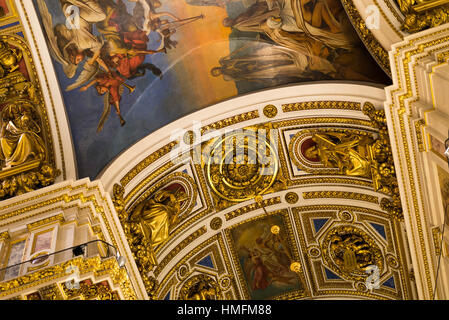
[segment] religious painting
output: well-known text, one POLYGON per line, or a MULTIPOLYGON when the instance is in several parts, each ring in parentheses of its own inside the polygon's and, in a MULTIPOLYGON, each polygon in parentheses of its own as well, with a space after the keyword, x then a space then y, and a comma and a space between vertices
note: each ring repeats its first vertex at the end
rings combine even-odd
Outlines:
POLYGON ((10 5, 8 0, 0 0, 0 18, 1 18, 9 14, 11 10, 12 9, 8 8, 8 5, 10 5))
POLYGON ((291 249, 287 241, 287 235, 284 220, 280 215, 274 215, 267 217, 247 222, 234 228, 230 232, 230 236, 233 243, 236 257, 240 266, 247 290, 251 299, 259 300, 264 299, 271 299, 289 293, 303 289, 298 274, 290 270, 290 266, 293 261, 291 249), (279 227, 279 233, 273 232, 275 227, 279 227))
POLYGON ((73 137, 79 177, 95 178, 108 163, 134 143, 163 126, 188 114, 229 98, 263 89, 307 81, 334 80, 362 81, 386 85, 391 84, 390 80, 367 51, 354 30, 339 0, 311 1, 307 0, 33 0, 39 15, 63 95, 73 137))
POLYGON ((53 231, 48 231, 36 235, 34 241, 33 249, 31 253, 32 254, 45 250, 47 250, 51 249, 51 246, 53 238, 53 231))

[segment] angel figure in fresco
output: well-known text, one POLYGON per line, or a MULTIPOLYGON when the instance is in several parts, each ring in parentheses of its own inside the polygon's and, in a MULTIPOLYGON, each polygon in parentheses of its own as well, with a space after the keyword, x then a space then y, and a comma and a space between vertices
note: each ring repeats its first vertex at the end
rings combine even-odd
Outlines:
POLYGON ((245 264, 245 268, 252 290, 262 290, 271 285, 280 286, 295 284, 297 280, 296 274, 289 270, 290 260, 284 251, 283 245, 278 241, 274 235, 269 232, 266 232, 256 239, 250 248, 243 246, 241 249, 246 253, 247 257, 245 264))
POLYGON ((106 44, 104 52, 102 56, 108 68, 115 69, 123 78, 130 79, 145 75, 146 70, 150 70, 155 75, 161 77, 163 72, 154 65, 150 63, 145 63, 145 58, 147 54, 152 54, 160 52, 166 52, 165 48, 154 50, 147 50, 148 37, 145 32, 137 27, 131 15, 126 11, 126 7, 122 1, 118 1, 116 6, 106 6, 107 18, 99 24, 97 28, 106 40, 106 44))
MULTIPOLYGON (((293 81, 298 81, 306 79, 315 79, 320 78, 325 79, 334 76, 336 70, 324 55, 308 56, 299 51, 294 51, 288 48, 276 45, 266 45, 259 42, 251 42, 246 45, 234 51, 229 55, 224 57, 219 60, 220 66, 212 69, 211 73, 213 77, 223 76, 224 79, 230 81, 253 81, 266 83, 272 86, 284 84, 293 81), (244 48, 247 53, 242 54, 244 48)), ((321 50, 321 45, 312 41, 311 46, 315 46, 316 50, 321 50)))
POLYGON ((79 25, 75 28, 69 28, 64 24, 53 25, 52 17, 44 0, 36 0, 42 17, 42 20, 52 55, 63 67, 64 72, 68 78, 74 78, 79 65, 88 57, 92 59, 89 65, 91 70, 95 70, 99 65, 93 66, 96 59, 99 55, 104 43, 102 39, 93 34, 93 24, 104 20, 106 16, 102 6, 105 1, 95 0, 60 0, 64 14, 70 14, 69 6, 76 5, 79 9, 79 25))
POLYGON ((79 90, 86 91, 90 87, 95 85, 95 88, 99 96, 104 96, 104 106, 103 113, 101 117, 97 128, 97 132, 100 132, 103 128, 104 124, 108 117, 110 113, 111 109, 111 105, 113 105, 120 120, 121 126, 125 125, 125 121, 122 116, 120 110, 120 102, 123 91, 123 87, 126 86, 129 90, 131 94, 135 88, 130 86, 126 84, 124 79, 114 72, 106 73, 102 72, 97 74, 91 82, 84 86, 79 90))
POLYGON ((184 19, 180 19, 170 12, 155 12, 161 6, 161 2, 158 0, 127 0, 130 2, 135 2, 136 4, 133 11, 133 17, 135 22, 141 25, 141 29, 149 35, 152 32, 158 33, 161 39, 161 46, 157 49, 164 48, 170 49, 176 47, 177 41, 172 40, 171 38, 181 26, 185 25, 203 17, 202 15, 184 19))

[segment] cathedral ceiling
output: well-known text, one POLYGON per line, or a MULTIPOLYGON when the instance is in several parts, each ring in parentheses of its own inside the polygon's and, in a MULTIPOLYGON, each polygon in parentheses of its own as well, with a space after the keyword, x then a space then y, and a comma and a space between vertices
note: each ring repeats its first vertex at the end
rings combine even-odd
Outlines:
POLYGON ((158 129, 188 114, 233 97, 264 89, 303 82, 333 80, 361 81, 386 85, 390 84, 387 67, 383 63, 379 66, 365 47, 339 1, 331 1, 316 8, 311 4, 298 1, 257 1, 253 0, 199 1, 194 0, 170 2, 153 0, 131 1, 59 1, 33 0, 33 5, 25 8, 32 21, 40 21, 41 30, 33 24, 38 42, 48 48, 66 110, 76 156, 78 176, 95 179, 112 160, 136 142, 158 129))
MULTIPOLYGON (((18 67, 3 65, 1 90, 20 90, 21 112, 33 118, 35 131, 30 145, 38 150, 35 160, 27 158, 19 169, 4 164, 1 197, 9 197, 59 181, 88 177, 99 182, 112 197, 115 208, 109 217, 122 227, 139 275, 132 280, 139 295, 159 299, 197 298, 202 295, 234 299, 317 299, 330 296, 375 299, 410 299, 416 297, 414 279, 394 165, 383 109, 385 90, 398 71, 390 66, 387 51, 409 34, 446 22, 446 6, 422 8, 415 2, 330 0, 321 6, 298 0, 210 0, 206 1, 110 0, 33 0, 31 5, 24 1, 0 0, 1 45, 16 59, 18 67), (371 267, 379 271, 379 286, 371 290, 366 281, 371 267), (438 11, 441 20, 427 18, 438 11), (377 28, 372 12, 380 18, 377 28), (251 153, 259 160, 251 163, 251 153)), ((2 109, 2 119, 17 103, 6 94, 2 109)))
POLYGON ((193 298, 198 292, 198 285, 205 287, 203 293, 230 299, 314 299, 331 296, 376 299, 412 299, 414 295, 408 248, 404 244, 403 218, 383 111, 376 111, 384 99, 384 91, 375 87, 337 84, 326 87, 316 84, 295 86, 296 96, 287 97, 280 88, 251 95, 251 104, 242 107, 243 97, 216 106, 217 110, 239 105, 240 114, 232 116, 200 111, 171 125, 178 128, 175 141, 167 144, 169 132, 158 131, 136 144, 113 162, 101 176, 105 188, 113 194, 113 201, 149 297, 156 299, 193 298), (366 284, 368 265, 379 270, 379 287, 372 291, 366 284), (160 204, 174 211, 166 216, 162 213, 160 204), (187 125, 194 116, 203 126, 187 125), (251 162, 251 151, 264 161, 251 162), (324 93, 339 91, 340 99, 324 93), (227 145, 231 148, 233 156, 229 157, 227 145), (339 116, 330 117, 330 111, 339 116), (344 255, 347 247, 353 248, 344 255), (179 131, 182 122, 186 126, 179 131))

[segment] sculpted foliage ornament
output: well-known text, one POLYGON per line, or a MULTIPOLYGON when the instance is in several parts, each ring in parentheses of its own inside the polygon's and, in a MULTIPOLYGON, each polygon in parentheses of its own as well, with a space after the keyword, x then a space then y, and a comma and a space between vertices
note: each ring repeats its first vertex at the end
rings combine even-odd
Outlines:
POLYGON ((449 22, 449 1, 427 0, 396 0, 401 11, 405 16, 401 29, 410 33, 417 32, 429 28, 438 26, 449 22))
POLYGON ((384 110, 376 110, 374 106, 368 102, 364 104, 362 111, 366 115, 371 119, 373 126, 379 130, 378 137, 372 147, 373 182, 375 191, 379 191, 389 196, 381 200, 380 205, 382 209, 390 213, 392 217, 399 220, 403 220, 403 215, 398 183, 395 172, 393 156, 390 143, 386 119, 384 110))

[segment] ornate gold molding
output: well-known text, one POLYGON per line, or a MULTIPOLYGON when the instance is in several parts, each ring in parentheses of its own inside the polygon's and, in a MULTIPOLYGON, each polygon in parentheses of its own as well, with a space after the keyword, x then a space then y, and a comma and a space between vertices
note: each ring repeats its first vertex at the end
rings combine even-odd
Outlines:
POLYGON ((113 284, 119 286, 125 297, 125 299, 131 300, 135 300, 136 296, 129 281, 127 273, 125 269, 119 267, 116 259, 112 258, 104 260, 97 256, 92 258, 85 259, 81 258, 77 258, 60 264, 48 267, 42 270, 25 275, 15 279, 0 283, 0 297, 20 292, 20 291, 34 287, 44 283, 63 281, 69 274, 65 272, 71 265, 78 268, 80 276, 82 276, 93 273, 94 278, 106 275, 110 275, 113 284))
POLYGON ((362 41, 365 45, 373 57, 386 73, 391 77, 391 70, 388 53, 377 40, 372 33, 367 27, 365 22, 356 8, 352 0, 343 0, 341 1, 351 21, 362 41))
POLYGON ((259 111, 257 110, 253 110, 255 111, 251 111, 247 112, 223 119, 202 127, 201 129, 201 133, 202 135, 212 130, 217 130, 243 122, 259 118, 259 111))
POLYGON ((405 19, 401 27, 401 29, 410 33, 414 33, 425 29, 435 27, 449 22, 449 1, 447 0, 396 0, 402 13, 405 15, 405 19))
POLYGON ((0 150, 0 200, 22 194, 52 184, 61 171, 55 169, 55 164, 52 141, 46 111, 31 54, 26 42, 17 36, 9 35, 0 35, 0 101, 4 106, 0 114, 2 122, 0 136, 1 143, 0 150))
POLYGON ((271 197, 273 198, 266 199, 261 202, 260 203, 255 201, 252 203, 246 206, 237 209, 228 213, 226 213, 225 218, 226 216, 226 221, 233 219, 245 214, 261 208, 281 203, 281 201, 280 197, 271 197))
POLYGON ((315 109, 340 109, 361 111, 361 104, 357 102, 345 101, 308 101, 310 102, 305 102, 285 104, 281 105, 284 112, 290 112, 306 110, 315 109))
POLYGON ((174 147, 179 143, 175 141, 169 143, 156 151, 152 153, 147 157, 130 170, 120 181, 121 185, 124 187, 136 176, 147 167, 159 159, 172 151, 174 147))
POLYGON ((336 198, 356 200, 368 202, 377 204, 379 203, 378 198, 378 197, 370 195, 359 193, 352 192, 336 191, 315 191, 311 192, 304 192, 303 194, 303 198, 305 199, 309 199, 332 198, 336 198))

